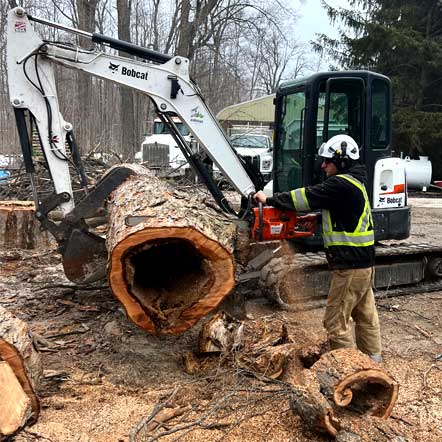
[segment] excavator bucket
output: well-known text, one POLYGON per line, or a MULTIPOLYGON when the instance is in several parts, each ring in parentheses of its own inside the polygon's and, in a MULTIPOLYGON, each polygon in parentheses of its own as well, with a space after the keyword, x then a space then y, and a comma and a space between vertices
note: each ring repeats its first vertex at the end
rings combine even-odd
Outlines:
POLYGON ((67 243, 62 252, 63 260, 63 267, 67 278, 71 281, 77 284, 83 284, 97 281, 106 277, 107 253, 104 239, 94 234, 77 229, 73 229, 67 243))

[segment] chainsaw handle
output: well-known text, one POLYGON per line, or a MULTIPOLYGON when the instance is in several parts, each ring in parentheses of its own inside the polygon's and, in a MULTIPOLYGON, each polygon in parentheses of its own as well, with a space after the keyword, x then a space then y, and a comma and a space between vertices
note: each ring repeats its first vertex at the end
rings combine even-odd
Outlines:
POLYGON ((258 240, 261 241, 263 240, 263 204, 262 202, 258 202, 258 240))

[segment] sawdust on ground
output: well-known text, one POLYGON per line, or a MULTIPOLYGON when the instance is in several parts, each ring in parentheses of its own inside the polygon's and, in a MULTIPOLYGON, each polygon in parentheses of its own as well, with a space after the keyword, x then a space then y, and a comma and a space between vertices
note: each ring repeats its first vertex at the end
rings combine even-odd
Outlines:
MULTIPOLYGON (((141 420, 149 416, 156 404, 163 403, 173 395, 173 405, 190 408, 188 427, 175 433, 173 421, 161 429, 172 434, 158 440, 209 441, 326 441, 331 439, 312 433, 304 428, 299 418, 291 413, 286 392, 277 385, 264 385, 257 380, 239 376, 237 370, 220 368, 207 374, 188 375, 183 370, 182 355, 196 348, 198 326, 178 337, 161 337, 149 336, 128 321, 122 308, 106 288, 85 291, 73 289, 63 275, 62 268, 55 253, 17 252, 1 252, 2 266, 0 272, 0 304, 29 324, 33 333, 42 338, 39 344, 45 369, 45 378, 40 392, 42 411, 37 424, 16 436, 15 441, 90 442, 127 441, 141 420), (205 429, 194 423, 210 410, 205 429)), ((400 384, 399 398, 389 422, 391 437, 401 435, 409 441, 442 441, 442 435, 442 291, 427 294, 383 299, 379 304, 386 367, 400 384)), ((284 321, 293 343, 318 342, 324 339, 321 309, 298 313, 276 311, 261 298, 248 300, 246 306, 249 321, 284 321)), ((411 201, 411 205, 419 209, 413 211, 412 241, 442 245, 439 222, 442 216, 442 206, 411 201)), ((139 432, 137 442, 150 440, 139 432)))

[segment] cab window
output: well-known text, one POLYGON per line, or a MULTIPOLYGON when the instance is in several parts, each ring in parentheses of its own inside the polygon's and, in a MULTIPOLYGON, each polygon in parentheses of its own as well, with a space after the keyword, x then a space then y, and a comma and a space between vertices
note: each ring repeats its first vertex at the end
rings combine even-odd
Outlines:
POLYGON ((302 186, 302 153, 304 130, 304 124, 306 100, 304 91, 300 91, 282 97, 281 108, 281 115, 280 124, 278 130, 279 136, 277 142, 277 147, 278 153, 277 157, 278 183, 278 188, 282 191, 296 188, 302 186))
POLYGON ((372 83, 372 92, 371 99, 372 113, 370 129, 370 144, 372 149, 379 150, 387 149, 389 146, 389 121, 388 117, 389 109, 389 88, 386 82, 375 78, 372 83))
POLYGON ((321 144, 336 135, 345 134, 351 136, 360 146, 362 138, 362 106, 363 94, 359 82, 353 83, 343 81, 332 85, 330 92, 330 99, 328 125, 328 134, 324 130, 324 115, 326 95, 325 86, 325 81, 322 86, 319 98, 316 131, 316 138, 317 150, 321 144))

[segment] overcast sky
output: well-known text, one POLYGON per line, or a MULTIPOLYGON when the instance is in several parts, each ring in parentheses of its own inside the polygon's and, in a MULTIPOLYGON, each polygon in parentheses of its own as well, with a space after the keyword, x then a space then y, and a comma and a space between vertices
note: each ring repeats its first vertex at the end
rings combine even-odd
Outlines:
MULTIPOLYGON (((320 0, 289 0, 298 12, 299 16, 295 29, 296 36, 303 42, 307 44, 311 41, 316 39, 316 34, 319 33, 319 34, 323 33, 333 38, 339 37, 339 24, 331 25, 324 9, 322 8, 320 0)), ((328 4, 334 7, 341 7, 348 8, 348 0, 325 0, 328 4)), ((331 60, 324 57, 318 66, 317 64, 313 71, 314 73, 317 69, 322 70, 328 70, 331 60)), ((318 57, 317 54, 313 54, 314 59, 318 57)))
MULTIPOLYGON (((339 33, 337 26, 333 26, 331 25, 324 9, 322 8, 320 0, 291 0, 298 11, 300 15, 296 28, 296 34, 306 43, 312 40, 315 40, 315 33, 324 33, 332 37, 337 37, 339 33)), ((348 2, 345 0, 326 0, 328 4, 334 7, 348 7, 348 2)))

